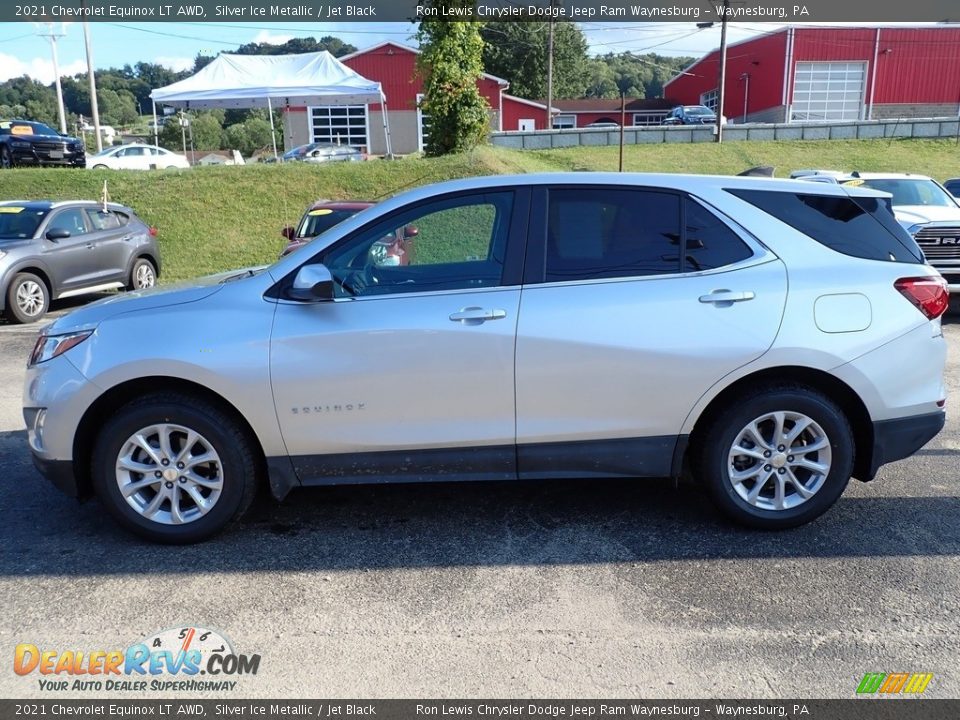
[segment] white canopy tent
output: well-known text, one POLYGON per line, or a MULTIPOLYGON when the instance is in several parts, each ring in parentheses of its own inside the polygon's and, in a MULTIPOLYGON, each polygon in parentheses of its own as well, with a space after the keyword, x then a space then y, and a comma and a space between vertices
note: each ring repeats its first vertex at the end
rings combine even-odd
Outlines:
MULTIPOLYGON (((273 108, 294 105, 354 105, 380 103, 388 157, 393 155, 386 109, 386 99, 379 82, 368 80, 339 61, 327 51, 284 55, 249 55, 221 54, 197 73, 176 83, 152 91, 155 141, 158 130, 156 109, 158 104, 187 109, 236 109, 267 108, 272 129, 274 129, 273 108)), ((278 152, 274 133, 274 156, 278 152)))

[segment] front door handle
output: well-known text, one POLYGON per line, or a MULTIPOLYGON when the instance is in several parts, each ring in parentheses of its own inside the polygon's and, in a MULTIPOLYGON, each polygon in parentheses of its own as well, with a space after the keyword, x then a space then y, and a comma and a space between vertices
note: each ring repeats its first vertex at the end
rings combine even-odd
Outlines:
POLYGON ((751 291, 736 292, 723 289, 725 290, 716 290, 709 294, 705 295, 699 297, 699 302, 704 303, 723 304, 728 305, 733 303, 751 300, 755 298, 755 293, 751 291))
POLYGON ((479 324, 489 320, 494 320, 506 318, 506 311, 502 309, 486 309, 478 307, 466 307, 457 312, 450 314, 449 320, 463 322, 466 324, 479 324))
POLYGON ((94 249, 94 244, 92 243, 86 243, 86 249, 90 250, 94 249))

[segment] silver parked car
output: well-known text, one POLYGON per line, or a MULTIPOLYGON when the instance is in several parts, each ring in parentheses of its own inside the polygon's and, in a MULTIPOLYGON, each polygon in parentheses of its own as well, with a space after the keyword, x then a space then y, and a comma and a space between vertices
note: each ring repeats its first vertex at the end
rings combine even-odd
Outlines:
POLYGON ((45 315, 51 300, 120 288, 143 289, 154 285, 160 272, 160 255, 156 239, 157 231, 140 220, 129 207, 111 203, 105 204, 91 201, 0 201, 0 308, 10 322, 25 323, 37 321, 45 315))
POLYGON ((945 343, 939 322, 948 298, 943 281, 889 211, 887 196, 873 190, 759 178, 575 173, 468 179, 413 190, 346 220, 269 268, 209 278, 187 288, 157 290, 98 302, 60 319, 41 333, 29 362, 23 401, 29 444, 40 470, 70 496, 97 494, 120 524, 149 539, 175 543, 198 541, 220 530, 247 509, 261 483, 280 499, 296 486, 348 483, 579 477, 665 477, 690 473, 705 484, 720 509, 737 521, 762 528, 788 528, 815 519, 838 499, 851 476, 870 481, 881 465, 911 455, 943 427, 945 343), (383 264, 376 243, 411 224, 418 228, 415 257, 406 265, 383 264))

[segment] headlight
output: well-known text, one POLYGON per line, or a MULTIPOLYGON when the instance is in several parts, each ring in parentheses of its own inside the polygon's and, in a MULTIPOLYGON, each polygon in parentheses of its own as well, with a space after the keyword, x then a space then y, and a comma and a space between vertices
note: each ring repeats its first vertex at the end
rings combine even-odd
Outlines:
POLYGON ((913 237, 918 231, 930 223, 919 223, 911 226, 907 229, 908 233, 913 237))
POLYGON ((47 335, 41 334, 38 338, 29 360, 28 367, 53 359, 80 344, 92 334, 93 330, 56 335, 47 335))

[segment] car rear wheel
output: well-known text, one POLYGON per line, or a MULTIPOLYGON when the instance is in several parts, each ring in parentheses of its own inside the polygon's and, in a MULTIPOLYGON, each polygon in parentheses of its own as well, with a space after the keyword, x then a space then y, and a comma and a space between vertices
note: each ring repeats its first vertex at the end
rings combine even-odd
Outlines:
POLYGON ((843 492, 852 473, 854 453, 853 433, 846 417, 832 401, 815 390, 799 386, 779 386, 762 390, 737 402, 716 417, 704 436, 694 463, 696 473, 705 484, 720 510, 736 522, 761 529, 781 529, 799 526, 818 517, 831 507, 843 492))
POLYGON ((131 269, 128 285, 128 290, 140 290, 149 288, 156 285, 156 270, 151 261, 146 258, 138 258, 131 269))
POLYGON ((49 292, 43 280, 31 273, 20 273, 15 275, 7 290, 6 305, 6 316, 11 322, 23 324, 35 322, 45 315, 49 306, 49 292))
POLYGON ((115 413, 103 428, 95 442, 92 464, 94 487, 110 512, 123 527, 146 539, 167 544, 183 544, 201 541, 220 531, 246 511, 253 500, 260 473, 258 460, 251 440, 235 420, 216 406, 203 400, 176 393, 157 393, 132 402, 115 413))

